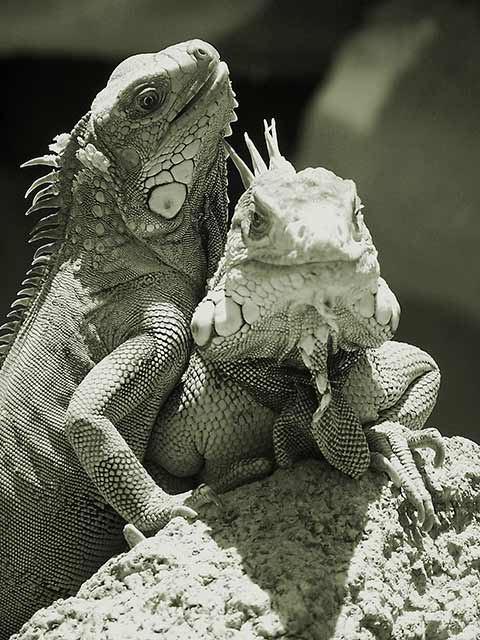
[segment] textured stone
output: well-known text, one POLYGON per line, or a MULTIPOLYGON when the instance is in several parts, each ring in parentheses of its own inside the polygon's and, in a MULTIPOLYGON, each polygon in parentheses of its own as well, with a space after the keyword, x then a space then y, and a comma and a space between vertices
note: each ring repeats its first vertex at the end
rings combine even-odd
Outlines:
POLYGON ((426 535, 413 526, 403 496, 381 476, 368 473, 359 482, 346 478, 323 463, 311 461, 277 472, 267 479, 224 494, 225 509, 221 514, 209 507, 194 524, 177 518, 156 536, 106 563, 80 590, 77 597, 61 600, 36 614, 14 638, 18 640, 56 640, 79 637, 100 640, 111 638, 151 639, 154 632, 165 638, 218 639, 294 638, 298 640, 412 640, 420 637, 435 640, 476 640, 480 629, 480 493, 480 447, 464 438, 447 439, 447 458, 444 468, 428 471, 440 524, 426 535))

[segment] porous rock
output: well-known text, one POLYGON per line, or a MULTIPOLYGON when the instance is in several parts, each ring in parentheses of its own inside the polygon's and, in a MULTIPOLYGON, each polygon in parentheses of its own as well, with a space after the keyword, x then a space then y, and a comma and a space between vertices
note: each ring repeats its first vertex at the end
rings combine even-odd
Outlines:
POLYGON ((36 613, 13 640, 52 640, 84 638, 89 640, 222 639, 293 638, 297 640, 414 640, 474 640, 480 638, 480 447, 467 439, 456 437, 447 440, 447 458, 443 469, 433 469, 429 452, 424 457, 439 522, 428 535, 416 527, 402 494, 380 475, 369 472, 359 481, 350 480, 322 462, 308 461, 226 494, 222 513, 210 506, 195 523, 176 518, 160 533, 106 563, 80 590, 77 596, 56 603, 36 613))

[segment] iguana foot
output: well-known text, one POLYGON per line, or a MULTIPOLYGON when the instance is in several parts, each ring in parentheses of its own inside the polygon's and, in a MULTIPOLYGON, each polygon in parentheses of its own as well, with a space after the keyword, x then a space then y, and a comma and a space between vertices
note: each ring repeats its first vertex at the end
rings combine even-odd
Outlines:
POLYGON ((131 547, 146 536, 152 536, 165 526, 169 521, 178 516, 182 517, 188 520, 195 519, 198 515, 197 509, 211 502, 221 508, 222 504, 215 492, 206 485, 200 485, 194 490, 175 495, 168 495, 160 489, 151 496, 141 517, 130 523, 130 527, 124 531, 125 538, 131 547))
POLYGON ((434 466, 439 466, 443 463, 445 456, 445 447, 440 433, 437 429, 431 428, 420 431, 411 431, 397 423, 386 423, 366 428, 365 432, 371 453, 371 462, 370 467, 375 470, 385 472, 396 486, 403 489, 409 501, 416 511, 418 524, 422 525, 425 531, 429 531, 436 522, 436 518, 431 496, 427 490, 413 457, 413 450, 423 447, 428 447, 435 451, 434 466))
POLYGON ((132 518, 131 523, 143 533, 148 536, 153 535, 165 526, 169 521, 178 516, 188 519, 194 519, 198 515, 195 509, 189 505, 192 495, 192 490, 187 492, 175 495, 170 495, 166 493, 158 486, 144 504, 141 512, 137 518, 132 518))
POLYGON ((188 503, 196 508, 198 508, 206 504, 215 504, 219 508, 223 508, 223 504, 221 500, 217 494, 209 485, 202 483, 192 491, 191 497, 188 499, 188 503))

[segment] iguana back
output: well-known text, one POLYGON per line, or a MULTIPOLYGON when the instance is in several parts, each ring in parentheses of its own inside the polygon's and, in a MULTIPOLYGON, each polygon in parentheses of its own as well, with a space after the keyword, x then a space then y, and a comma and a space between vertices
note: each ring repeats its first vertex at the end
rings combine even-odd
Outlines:
POLYGON ((227 226, 226 172, 222 139, 229 131, 235 105, 226 67, 212 46, 197 40, 170 47, 159 53, 134 56, 121 63, 73 131, 57 137, 49 155, 25 163, 48 165, 53 171, 32 184, 32 190, 41 186, 29 211, 56 208, 34 228, 33 239, 52 239, 37 251, 2 337, 4 361, 0 373, 0 531, 0 638, 5 638, 36 610, 56 598, 74 593, 79 584, 121 546, 122 516, 144 527, 146 522, 163 523, 175 513, 175 503, 161 492, 141 465, 155 415, 185 367, 189 355, 191 314, 222 252, 227 226))

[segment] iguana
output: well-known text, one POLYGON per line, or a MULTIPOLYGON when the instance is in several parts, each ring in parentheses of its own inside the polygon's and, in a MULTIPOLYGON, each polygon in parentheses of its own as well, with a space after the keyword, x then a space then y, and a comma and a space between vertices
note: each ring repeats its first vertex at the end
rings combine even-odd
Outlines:
MULTIPOLYGON (((302 457, 323 454, 334 466, 357 478, 371 465, 387 472, 406 490, 427 530, 433 525, 433 504, 416 467, 410 448, 427 445, 436 451, 436 464, 442 463, 444 449, 440 434, 434 429, 411 433, 406 427, 421 428, 435 404, 440 375, 434 360, 416 347, 388 341, 398 326, 399 304, 379 274, 377 253, 363 218, 355 184, 324 169, 306 169, 298 173, 280 154, 273 126, 264 130, 270 157, 269 169, 247 136, 247 142, 255 168, 255 176, 230 147, 230 152, 248 187, 236 207, 223 256, 205 297, 193 314, 192 329, 198 346, 180 383, 161 410, 148 447, 147 460, 176 476, 195 476, 219 493, 270 473, 275 464, 287 465, 302 457)), ((128 542, 135 544, 137 532, 130 526, 125 531, 128 542)))
POLYGON ((40 187, 28 212, 57 208, 35 225, 31 240, 52 240, 37 250, 8 322, 2 326, 1 351, 4 359, 0 374, 0 638, 5 639, 31 614, 54 599, 74 593, 82 581, 122 546, 122 517, 141 527, 162 526, 171 516, 192 512, 160 489, 141 464, 156 413, 186 367, 191 343, 190 319, 223 250, 227 227, 226 167, 223 137, 230 133, 236 102, 230 86, 228 69, 212 46, 197 39, 169 47, 158 53, 134 55, 121 63, 70 134, 57 135, 50 154, 27 162, 24 166, 45 165, 52 171, 34 182, 26 195, 40 187))

